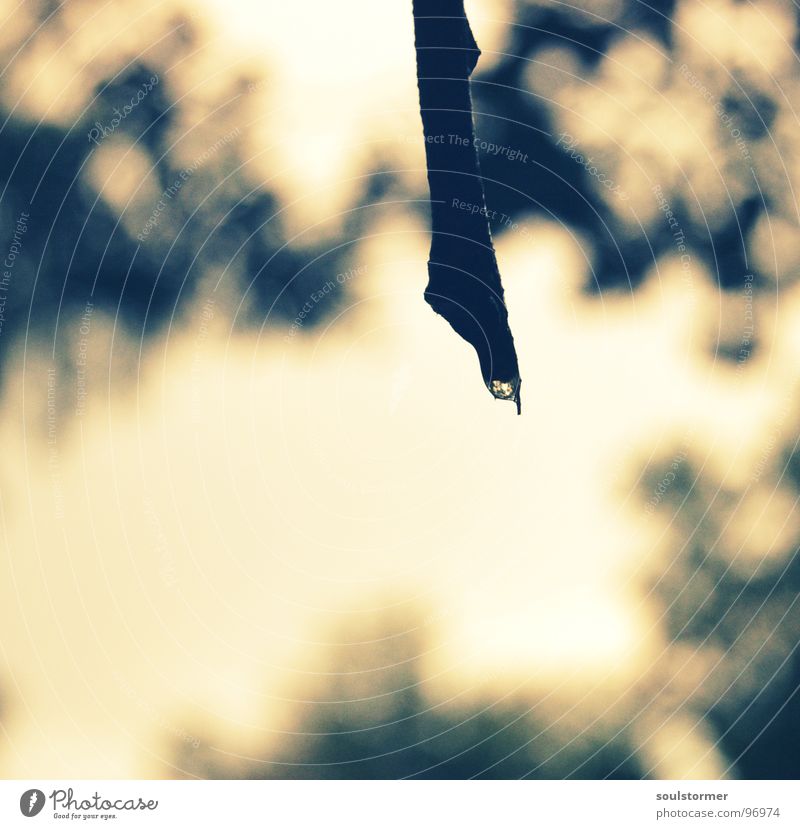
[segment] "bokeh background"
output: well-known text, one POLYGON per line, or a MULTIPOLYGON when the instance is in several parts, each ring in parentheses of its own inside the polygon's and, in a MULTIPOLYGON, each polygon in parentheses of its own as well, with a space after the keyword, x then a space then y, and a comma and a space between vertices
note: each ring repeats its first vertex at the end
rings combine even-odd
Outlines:
POLYGON ((467 11, 483 54, 472 84, 489 209, 525 386, 524 415, 486 394, 473 352, 422 301, 429 241, 424 153, 417 99, 411 2, 203 0, 186 7, 167 0, 4 0, 0 6, 0 353, 2 360, 0 489, 0 773, 6 777, 501 778, 795 778, 800 776, 800 616, 798 399, 800 296, 798 11, 789 0, 643 2, 639 0, 467 0, 467 11))

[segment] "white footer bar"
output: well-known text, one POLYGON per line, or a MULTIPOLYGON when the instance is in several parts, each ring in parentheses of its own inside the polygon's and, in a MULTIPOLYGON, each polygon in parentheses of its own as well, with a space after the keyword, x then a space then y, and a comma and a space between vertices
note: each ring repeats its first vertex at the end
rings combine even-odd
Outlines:
POLYGON ((426 829, 432 827, 483 829, 490 827, 624 827, 749 827, 753 829, 793 829, 800 826, 800 783, 788 781, 661 782, 651 781, 118 781, 112 780, 34 781, 0 781, 0 827, 73 824, 151 827, 202 827, 206 826, 335 829, 426 829))

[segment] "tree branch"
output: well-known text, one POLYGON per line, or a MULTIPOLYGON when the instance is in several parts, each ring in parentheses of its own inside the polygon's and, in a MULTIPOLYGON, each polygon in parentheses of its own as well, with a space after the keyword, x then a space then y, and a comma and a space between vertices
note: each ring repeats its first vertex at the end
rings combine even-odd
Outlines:
POLYGON ((436 313, 443 316, 455 331, 476 349, 484 382, 495 398, 514 400, 521 412, 519 368, 489 226, 474 131, 469 79, 480 54, 466 17, 463 0, 413 0, 418 83, 431 199, 432 241, 428 266, 429 280, 424 297, 436 313))

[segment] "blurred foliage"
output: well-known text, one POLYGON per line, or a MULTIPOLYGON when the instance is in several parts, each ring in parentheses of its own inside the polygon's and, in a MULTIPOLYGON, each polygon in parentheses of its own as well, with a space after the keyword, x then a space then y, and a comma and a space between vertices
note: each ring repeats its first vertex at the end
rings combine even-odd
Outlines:
POLYGON ((753 272, 758 290, 767 290, 778 276, 767 262, 762 274, 747 250, 760 219, 781 214, 794 221, 794 207, 780 198, 788 182, 757 181, 750 168, 758 161, 780 165, 787 151, 774 128, 778 113, 792 106, 785 98, 789 76, 770 79, 770 89, 757 65, 722 72, 709 54, 687 55, 688 32, 678 44, 672 17, 687 7, 671 2, 652 4, 630 1, 593 4, 522 3, 503 58, 477 77, 474 85, 479 137, 502 147, 523 148, 535 161, 523 165, 508 155, 484 153, 481 157, 489 207, 512 217, 538 213, 562 222, 581 234, 592 254, 592 277, 586 288, 591 295, 610 290, 631 291, 650 275, 656 262, 676 253, 674 231, 653 207, 652 186, 662 185, 677 217, 693 260, 705 267, 722 290, 741 290, 743 275, 753 272), (627 203, 608 195, 558 143, 563 132, 575 138, 579 152, 632 196, 627 203), (710 104, 680 73, 685 59, 697 84, 709 87, 710 104), (746 139, 750 159, 744 158, 731 133, 738 129, 746 139), (726 120, 713 112, 717 102, 726 120), (703 142, 705 127, 713 137, 703 142), (694 143, 687 156, 687 139, 694 143))
MULTIPOLYGON (((521 2, 503 55, 474 79, 479 138, 526 152, 534 163, 481 153, 489 208, 517 219, 535 213, 557 219, 586 239, 593 273, 587 292, 636 289, 675 248, 675 240, 649 189, 663 184, 696 262, 703 264, 723 293, 742 289, 744 274, 754 273, 755 301, 798 276, 796 220, 782 168, 795 177, 796 134, 783 125, 800 95, 789 75, 768 80, 754 63, 724 73, 709 56, 691 52, 672 21, 688 4, 627 2, 573 3, 521 2), (612 200, 557 143, 565 131, 634 196, 632 205, 612 200), (725 125, 677 72, 684 60, 709 89, 747 141, 752 161, 743 161, 725 125), (685 149, 690 130, 669 107, 703 115, 709 143, 685 149), (603 129, 590 129, 588 106, 609 96, 623 102, 603 129), (776 261, 759 253, 766 219, 783 234, 776 261), (626 72, 639 65, 651 91, 637 89, 626 72)), ((249 78, 233 78, 214 101, 185 95, 170 80, 171 68, 191 59, 200 42, 190 19, 175 19, 160 48, 137 60, 106 67, 77 123, 70 128, 17 111, 8 95, 0 103, 1 246, 8 250, 17 216, 30 212, 29 229, 15 265, 0 353, 5 359, 16 336, 42 336, 59 352, 65 317, 81 314, 88 299, 123 323, 135 339, 157 332, 197 293, 220 279, 244 302, 236 325, 259 327, 269 317, 289 320, 334 271, 346 268, 351 246, 368 219, 360 209, 348 214, 340 246, 287 238, 278 198, 251 170, 242 144, 247 132, 241 92, 249 78), (190 164, 236 127, 242 137, 223 145, 176 193, 146 244, 135 238, 160 196, 190 164), (86 139, 94 123, 107 124, 152 74, 162 82, 98 146, 86 139), (103 189, 116 164, 144 171, 150 189, 103 189)), ((800 489, 800 453, 786 436, 770 473, 740 490, 710 479, 695 457, 683 464, 656 511, 669 527, 667 564, 652 581, 650 599, 661 607, 669 648, 627 703, 635 707, 654 686, 669 711, 689 711, 710 723, 733 773, 743 777, 800 778, 799 533, 790 523, 778 549, 730 523, 736 513, 762 521, 776 492, 793 507, 800 489), (744 509, 753 497, 761 499, 754 512, 744 509)), ((391 619, 379 641, 347 647, 296 706, 296 728, 249 759, 233 760, 220 749, 177 749, 176 765, 188 774, 213 777, 499 777, 641 777, 651 773, 648 763, 637 758, 637 738, 614 718, 560 719, 533 697, 478 702, 430 699, 419 664, 426 644, 408 619, 391 619)), ((64 5, 39 3, 29 30, 3 46, 3 63, 29 34, 29 48, 61 23, 64 5)), ((356 208, 393 192, 394 180, 376 175, 355 202, 356 208)), ((643 477, 643 503, 665 475, 657 464, 643 477)), ((721 359, 737 360, 737 350, 718 347, 721 359)))
MULTIPOLYGON (((800 773, 797 743, 800 732, 800 520, 796 507, 800 487, 796 450, 777 455, 764 477, 753 477, 744 487, 732 488, 713 480, 690 461, 683 464, 656 511, 666 521, 665 557, 660 559, 659 572, 648 586, 663 615, 669 649, 653 670, 655 684, 678 706, 711 723, 720 748, 735 775, 747 779, 797 779, 800 773)), ((653 465, 644 477, 640 492, 649 497, 665 478, 670 462, 653 465)))
MULTIPOLYGON (((226 293, 242 301, 235 324, 246 327, 293 318, 310 296, 347 262, 349 247, 287 239, 278 198, 253 175, 245 148, 247 125, 245 94, 247 78, 234 77, 212 98, 182 93, 172 82, 176 68, 191 61, 200 46, 191 20, 180 17, 172 20, 157 52, 148 51, 128 64, 123 53, 97 82, 88 104, 70 129, 21 115, 8 101, 0 105, 0 212, 3 230, 0 246, 8 250, 17 218, 25 210, 30 216, 22 250, 13 269, 1 355, 6 358, 14 338, 24 333, 50 342, 57 353, 71 315, 80 315, 88 301, 123 324, 135 341, 158 331, 193 299, 200 286, 210 295, 218 279, 226 293), (167 206, 158 213, 153 231, 142 241, 136 239, 161 200, 167 206), (153 76, 160 81, 128 111, 123 110, 153 76), (88 139, 91 129, 106 131, 98 141, 88 139)), ((66 6, 40 5, 40 16, 48 21, 28 42, 29 50, 52 29, 59 29, 66 6)), ((357 210, 345 229, 347 238, 357 238, 360 218, 357 210)), ((310 325, 320 321, 309 314, 310 325)), ((5 61, 14 49, 6 48, 5 61)))
POLYGON ((332 665, 302 683, 303 700, 294 703, 296 724, 291 732, 274 736, 254 758, 235 760, 236 748, 208 740, 199 752, 179 743, 177 765, 189 775, 214 778, 419 779, 564 779, 636 779, 642 774, 627 734, 609 710, 606 723, 596 721, 577 703, 554 715, 552 695, 519 691, 499 699, 458 696, 443 700, 429 690, 421 664, 427 647, 423 617, 411 612, 375 613, 356 629, 340 631, 332 665), (369 641, 357 642, 366 630, 373 632, 369 641))

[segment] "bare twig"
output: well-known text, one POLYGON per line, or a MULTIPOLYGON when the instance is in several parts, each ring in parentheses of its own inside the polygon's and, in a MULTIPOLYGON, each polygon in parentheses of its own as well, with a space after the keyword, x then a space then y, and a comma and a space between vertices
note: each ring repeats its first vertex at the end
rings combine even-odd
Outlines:
POLYGON ((484 382, 494 397, 513 400, 521 412, 520 381, 516 351, 508 323, 503 290, 490 232, 474 132, 469 79, 480 54, 465 14, 463 0, 414 0, 417 74, 431 198, 432 242, 428 266, 429 280, 424 299, 477 351, 484 382))

